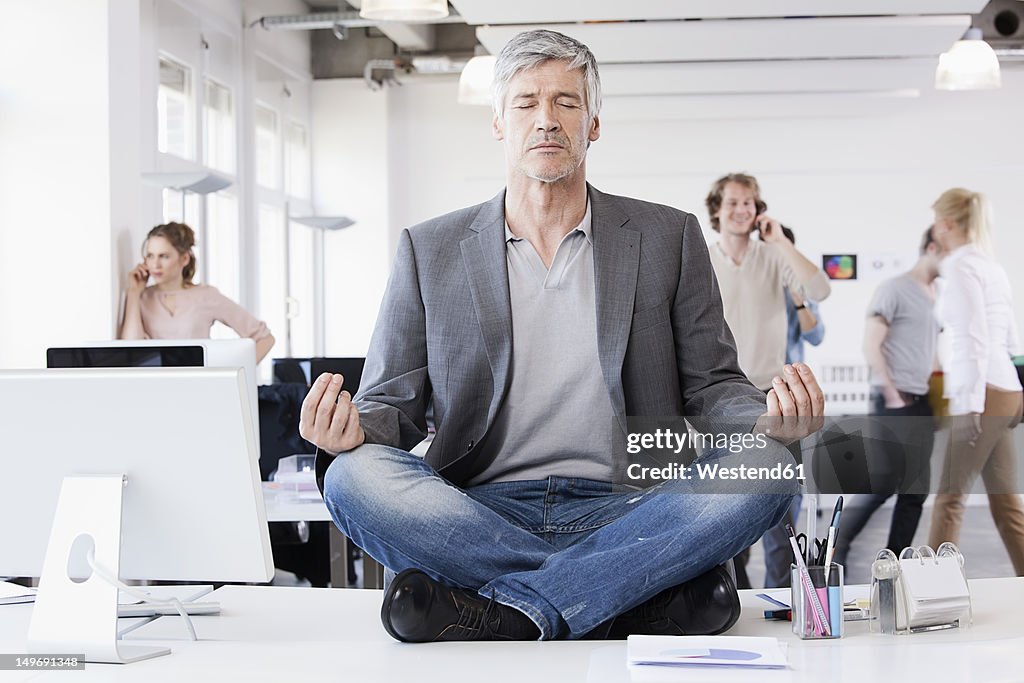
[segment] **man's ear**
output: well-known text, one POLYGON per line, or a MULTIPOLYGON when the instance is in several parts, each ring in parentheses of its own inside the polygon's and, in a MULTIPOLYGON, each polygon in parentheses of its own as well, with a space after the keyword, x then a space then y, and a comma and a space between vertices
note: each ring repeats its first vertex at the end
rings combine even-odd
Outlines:
POLYGON ((591 123, 590 130, 588 134, 588 140, 591 142, 598 140, 600 136, 600 122, 598 116, 594 116, 591 123))
POLYGON ((498 113, 494 113, 492 120, 492 134, 495 139, 500 141, 504 139, 502 120, 498 113))

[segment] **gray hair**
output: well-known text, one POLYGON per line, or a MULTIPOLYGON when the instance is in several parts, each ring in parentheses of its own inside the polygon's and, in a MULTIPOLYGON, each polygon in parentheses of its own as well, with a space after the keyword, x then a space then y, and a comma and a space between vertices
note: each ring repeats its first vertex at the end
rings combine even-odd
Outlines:
POLYGON ((586 108, 591 119, 597 116, 601 107, 601 88, 597 62, 593 54, 586 45, 561 33, 548 30, 534 30, 517 34, 504 47, 497 58, 494 69, 492 110, 500 117, 504 117, 504 99, 511 81, 521 71, 537 67, 549 60, 567 61, 567 69, 581 69, 585 80, 586 108))

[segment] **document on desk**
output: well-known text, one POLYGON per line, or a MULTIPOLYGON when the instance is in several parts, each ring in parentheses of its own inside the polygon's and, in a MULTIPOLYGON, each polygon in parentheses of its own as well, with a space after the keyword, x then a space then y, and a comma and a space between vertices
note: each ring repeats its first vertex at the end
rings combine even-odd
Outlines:
POLYGON ((771 669, 785 668, 787 664, 785 652, 778 639, 769 637, 723 636, 665 636, 631 635, 627 639, 627 662, 631 667, 662 666, 708 666, 771 669))
POLYGON ((35 602, 36 589, 22 586, 12 583, 4 581, 0 581, 0 605, 7 604, 17 604, 35 602))

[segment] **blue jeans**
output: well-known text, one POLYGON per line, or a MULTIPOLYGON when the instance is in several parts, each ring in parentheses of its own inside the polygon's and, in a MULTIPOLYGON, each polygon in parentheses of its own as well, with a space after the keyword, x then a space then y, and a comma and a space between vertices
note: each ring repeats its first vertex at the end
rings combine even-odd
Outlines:
MULTIPOLYGON (((763 545, 765 565, 765 573, 764 588, 775 588, 790 587, 791 578, 790 566, 794 561, 793 553, 789 540, 788 532, 785 528, 786 523, 796 527, 799 516, 802 500, 802 495, 796 495, 780 522, 766 531, 761 540, 763 545)), ((807 514, 815 514, 815 510, 809 510, 807 514)))
MULTIPOLYGON (((670 480, 643 491, 591 480, 555 477, 546 480, 491 483, 463 490, 450 484, 419 458, 397 448, 367 444, 334 459, 326 473, 324 489, 326 505, 343 533, 393 572, 416 567, 444 584, 476 590, 480 595, 523 611, 539 626, 541 639, 581 638, 596 627, 667 588, 685 582, 732 558, 782 517, 798 487, 794 481, 715 482, 716 494, 703 493, 709 483, 698 480, 670 480)), ((723 466, 771 464, 793 462, 783 447, 734 454, 715 450, 700 459, 704 462, 717 459, 723 466)))

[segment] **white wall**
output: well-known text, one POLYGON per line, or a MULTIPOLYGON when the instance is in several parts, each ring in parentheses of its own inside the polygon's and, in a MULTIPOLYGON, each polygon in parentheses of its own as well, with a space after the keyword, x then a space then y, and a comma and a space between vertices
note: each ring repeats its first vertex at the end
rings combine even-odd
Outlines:
POLYGON ((112 329, 114 315, 111 224, 132 220, 132 202, 120 203, 114 195, 114 179, 123 177, 136 164, 130 139, 121 147, 122 135, 131 136, 132 124, 119 131, 115 126, 134 111, 130 105, 112 117, 111 112, 128 93, 112 80, 111 61, 123 57, 119 47, 111 48, 110 35, 124 25, 138 22, 138 7, 131 3, 96 0, 55 0, 44 3, 26 2, 5 3, 0 29, 0 313, 4 329, 0 337, 0 367, 39 367, 45 365, 45 347, 87 337, 102 338, 112 329))
POLYGON ((325 354, 329 356, 362 356, 366 353, 393 255, 390 239, 394 222, 390 215, 387 198, 389 179, 388 157, 389 141, 388 93, 370 93, 362 81, 350 80, 314 81, 312 88, 312 147, 314 212, 323 216, 348 216, 356 221, 355 225, 325 236, 325 354))
MULTIPOLYGON (((960 93, 929 91, 917 99, 865 101, 853 109, 847 99, 813 101, 815 117, 803 114, 808 104, 774 97, 709 100, 703 97, 693 111, 659 105, 657 98, 607 98, 602 119, 602 137, 592 146, 588 161, 589 179, 602 190, 668 204, 693 212, 708 225, 703 200, 713 179, 730 170, 757 174, 772 214, 797 231, 799 248, 816 261, 822 253, 859 253, 862 280, 834 283, 832 298, 822 306, 828 332, 823 346, 808 353, 812 363, 859 363, 863 313, 877 280, 869 277, 868 256, 913 263, 920 235, 932 220, 929 206, 942 191, 957 184, 988 193, 995 213, 997 256, 1009 272, 1017 295, 1017 319, 1024 319, 1024 273, 1014 262, 1024 246, 1018 198, 1024 177, 1024 148, 1018 131, 1024 103, 1024 71, 1004 67, 1001 91, 960 93), (747 109, 746 118, 716 117, 713 110, 737 102, 747 109)), ((487 199, 503 186, 504 164, 500 143, 491 139, 488 108, 456 105, 456 79, 441 77, 403 80, 403 87, 372 93, 355 80, 332 119, 314 118, 314 134, 321 134, 329 124, 351 129, 347 135, 358 139, 361 130, 379 138, 382 118, 368 124, 350 113, 371 106, 386 108, 389 127, 387 190, 377 184, 359 191, 359 202, 388 207, 387 227, 392 237, 402 228, 437 214, 487 199)), ((363 163, 377 169, 383 149, 373 147, 361 151, 351 148, 342 162, 354 173, 363 163)), ((315 175, 337 161, 322 155, 314 164, 315 175)), ((380 279, 369 263, 360 278, 380 279)), ((322 89, 342 87, 335 81, 316 83, 322 89)))

